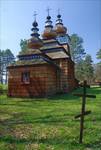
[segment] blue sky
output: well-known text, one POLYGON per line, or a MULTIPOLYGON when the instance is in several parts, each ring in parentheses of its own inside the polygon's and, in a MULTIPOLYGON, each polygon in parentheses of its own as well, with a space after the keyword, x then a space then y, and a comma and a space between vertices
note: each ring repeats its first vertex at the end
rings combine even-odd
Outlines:
POLYGON ((47 14, 46 8, 49 6, 51 9, 50 13, 52 18, 53 24, 54 26, 55 22, 58 8, 60 8, 63 21, 64 24, 67 28, 69 35, 76 33, 83 38, 84 42, 83 46, 84 46, 86 53, 90 54, 92 56, 94 63, 98 62, 96 59, 96 53, 101 47, 101 0, 0 0, 0 49, 7 49, 7 48, 11 49, 15 56, 19 53, 20 49, 20 39, 26 39, 30 38, 31 29, 32 27, 32 23, 34 19, 33 15, 35 10, 36 12, 37 10, 37 19, 39 26, 40 32, 39 30, 40 35, 43 32, 47 14))

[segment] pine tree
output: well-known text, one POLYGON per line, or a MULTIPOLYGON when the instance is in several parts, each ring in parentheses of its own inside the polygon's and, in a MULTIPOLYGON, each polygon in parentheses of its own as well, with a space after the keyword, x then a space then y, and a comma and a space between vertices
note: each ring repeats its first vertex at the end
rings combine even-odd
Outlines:
POLYGON ((2 51, 0 49, 0 83, 2 83, 2 51))
POLYGON ((78 81, 83 81, 84 79, 84 60, 82 60, 78 62, 75 66, 75 73, 76 79, 80 80, 78 81))
POLYGON ((101 63, 97 63, 95 66, 95 81, 97 82, 101 82, 101 63))
POLYGON ((100 82, 101 84, 101 50, 100 48, 96 55, 98 57, 96 58, 100 60, 100 62, 95 65, 95 81, 100 82))
POLYGON ((83 39, 76 34, 73 34, 70 36, 71 40, 71 45, 70 43, 71 47, 71 54, 72 60, 76 63, 80 62, 84 57, 86 53, 85 52, 84 48, 83 47, 83 39))
POLYGON ((71 37, 71 45, 70 43, 71 51, 71 57, 72 59, 75 63, 75 74, 76 78, 80 81, 84 80, 84 59, 86 52, 85 54, 85 49, 83 47, 83 39, 76 34, 72 34, 71 37))
POLYGON ((99 49, 99 50, 96 55, 97 55, 97 59, 100 59, 101 61, 101 49, 99 49))
POLYGON ((11 64, 12 63, 14 63, 15 59, 13 54, 10 49, 8 49, 0 51, 0 82, 3 83, 3 77, 5 77, 5 83, 7 83, 7 66, 11 64))
POLYGON ((23 54, 28 50, 27 41, 26 39, 22 40, 21 38, 20 45, 21 49, 20 54, 22 54, 23 52, 23 54))
POLYGON ((90 55, 86 55, 84 62, 84 79, 87 80, 87 81, 90 85, 92 81, 93 83, 94 76, 94 72, 93 63, 92 59, 90 55))

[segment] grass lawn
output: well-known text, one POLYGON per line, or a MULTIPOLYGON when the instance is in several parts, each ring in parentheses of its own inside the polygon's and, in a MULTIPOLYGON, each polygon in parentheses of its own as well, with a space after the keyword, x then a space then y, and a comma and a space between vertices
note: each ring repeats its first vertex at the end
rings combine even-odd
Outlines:
MULTIPOLYGON (((75 97, 71 94, 67 94, 55 96, 50 98, 31 99, 13 98, 9 98, 5 95, 1 95, 0 98, 0 150, 101 150, 101 88, 97 87, 91 87, 93 88, 86 90, 89 92, 87 93, 96 94, 97 98, 95 99, 89 99, 88 97, 87 101, 86 110, 91 110, 92 112, 91 114, 85 117, 85 121, 84 140, 83 144, 79 144, 78 142, 79 138, 79 124, 80 120, 79 119, 75 120, 73 116, 78 115, 81 109, 81 98, 75 97)), ((77 90, 73 92, 82 92, 82 89, 77 89, 77 90)))

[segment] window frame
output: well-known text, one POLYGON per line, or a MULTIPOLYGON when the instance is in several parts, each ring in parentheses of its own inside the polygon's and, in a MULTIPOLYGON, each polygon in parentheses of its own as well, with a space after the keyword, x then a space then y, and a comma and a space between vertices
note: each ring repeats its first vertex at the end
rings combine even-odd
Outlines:
POLYGON ((24 84, 30 84, 30 72, 28 71, 24 71, 26 72, 22 72, 21 77, 21 82, 24 84), (24 77, 25 76, 27 77, 24 77), (25 78, 27 79, 24 79, 25 78))

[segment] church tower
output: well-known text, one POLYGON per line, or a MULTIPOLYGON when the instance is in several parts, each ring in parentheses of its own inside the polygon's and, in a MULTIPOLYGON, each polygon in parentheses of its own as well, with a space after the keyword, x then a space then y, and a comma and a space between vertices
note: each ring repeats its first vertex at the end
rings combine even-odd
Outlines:
POLYGON ((60 45, 61 43, 62 47, 63 45, 65 49, 66 47, 69 57, 70 55, 70 38, 67 32, 67 28, 63 25, 63 22, 61 18, 60 10, 58 8, 58 13, 56 22, 55 26, 55 30, 57 34, 57 38, 56 38, 60 45))
POLYGON ((50 39, 54 39, 56 36, 56 32, 54 31, 51 19, 51 15, 50 17, 49 12, 50 9, 48 7, 47 12, 48 10, 48 15, 46 19, 44 33, 43 31, 42 38, 47 40, 50 39))
POLYGON ((34 21, 32 25, 33 25, 33 28, 30 30, 34 32, 31 34, 32 38, 28 40, 28 48, 31 49, 38 49, 43 46, 43 43, 41 39, 39 38, 40 34, 38 33, 39 29, 38 28, 38 24, 36 20, 36 15, 37 15, 35 11, 34 18, 35 16, 34 21))
POLYGON ((61 15, 59 9, 58 12, 56 23, 55 26, 55 31, 57 34, 56 40, 58 41, 59 45, 61 45, 65 50, 66 54, 67 55, 62 58, 60 55, 59 61, 59 65, 61 69, 60 82, 60 86, 62 91, 64 92, 71 91, 75 86, 74 67, 74 63, 71 59, 70 50, 70 38, 67 32, 67 28, 65 27, 61 18, 61 15))

